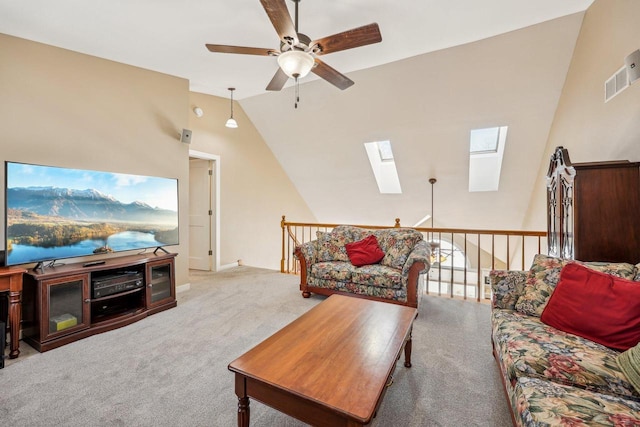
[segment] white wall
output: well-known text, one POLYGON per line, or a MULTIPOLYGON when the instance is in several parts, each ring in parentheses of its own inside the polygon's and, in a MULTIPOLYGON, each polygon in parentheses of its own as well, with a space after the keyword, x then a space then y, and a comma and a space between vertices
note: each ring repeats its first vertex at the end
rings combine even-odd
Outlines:
MULTIPOLYGON (((583 17, 580 13, 471 43, 347 74, 356 84, 343 92, 321 79, 300 84, 300 101, 297 109, 293 107, 294 89, 288 86, 282 91, 242 99, 241 104, 319 221, 329 223, 392 224, 399 217, 403 226, 414 224, 430 212, 430 177, 436 177, 434 226, 454 228, 517 229, 522 226, 546 143, 583 17), (499 192, 469 193, 469 143, 470 129, 509 125, 499 192), (403 194, 380 194, 362 143, 390 139, 403 194)), ((327 64, 332 65, 333 54, 326 57, 327 64)))

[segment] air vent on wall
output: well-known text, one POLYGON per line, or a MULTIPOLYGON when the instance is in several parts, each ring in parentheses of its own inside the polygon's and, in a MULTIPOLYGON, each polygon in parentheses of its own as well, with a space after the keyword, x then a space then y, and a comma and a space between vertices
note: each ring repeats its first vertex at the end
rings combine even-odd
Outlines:
POLYGON ((606 103, 629 86, 629 82, 626 67, 624 66, 621 68, 605 82, 605 101, 606 103))

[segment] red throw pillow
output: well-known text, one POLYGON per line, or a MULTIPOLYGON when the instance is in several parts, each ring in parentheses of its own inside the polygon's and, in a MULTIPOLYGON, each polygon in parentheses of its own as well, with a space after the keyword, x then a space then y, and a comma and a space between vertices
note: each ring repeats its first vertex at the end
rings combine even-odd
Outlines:
POLYGON ((623 351, 633 347, 640 342, 640 283, 620 278, 590 269, 576 263, 569 263, 562 269, 559 282, 541 316, 541 322, 563 331, 583 337, 611 348, 623 351))
POLYGON ((384 258, 385 254, 379 246, 377 239, 373 234, 364 239, 354 242, 346 244, 345 246, 349 259, 354 266, 360 266, 379 263, 384 258))

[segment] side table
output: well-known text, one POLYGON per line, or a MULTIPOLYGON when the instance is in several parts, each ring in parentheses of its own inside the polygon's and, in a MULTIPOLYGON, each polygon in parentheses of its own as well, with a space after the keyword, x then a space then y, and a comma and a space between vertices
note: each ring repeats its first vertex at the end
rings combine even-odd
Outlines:
MULTIPOLYGON (((22 294, 23 274, 27 271, 21 268, 3 267, 0 270, 0 292, 9 292, 9 316, 10 338, 10 349, 9 358, 17 358, 20 352, 19 347, 19 337, 21 317, 21 304, 22 294)), ((5 334, 5 330, 2 330, 2 334, 5 334)), ((4 352, 4 348, 1 350, 4 352)))

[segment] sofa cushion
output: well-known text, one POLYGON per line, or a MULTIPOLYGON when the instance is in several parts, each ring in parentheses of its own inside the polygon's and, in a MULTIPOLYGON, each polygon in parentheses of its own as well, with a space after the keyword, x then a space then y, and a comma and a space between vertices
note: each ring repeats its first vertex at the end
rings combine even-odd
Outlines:
POLYGON ((636 426, 640 425, 640 402, 621 397, 598 393, 535 378, 522 377, 517 380, 513 391, 512 404, 514 408, 514 415, 517 420, 516 424, 522 426, 591 426, 610 427, 636 426))
POLYGON ((640 400, 640 395, 622 372, 616 363, 617 351, 581 337, 560 331, 541 322, 540 318, 525 315, 516 311, 506 310, 492 310, 492 318, 493 338, 497 356, 509 381, 513 383, 518 377, 537 377, 602 393, 619 395, 629 399, 640 400))
POLYGON ((354 242, 345 244, 346 251, 350 261, 355 266, 360 266, 374 264, 378 263, 386 255, 379 246, 376 238, 373 234, 361 240, 354 242))
POLYGON ((317 261, 321 262, 330 261, 344 261, 348 263, 349 259, 346 251, 345 244, 352 241, 351 235, 347 233, 337 232, 335 230, 331 232, 316 231, 317 241, 317 261))
POLYGON ((569 262, 566 260, 539 254, 534 257, 532 265, 528 273, 523 294, 519 298, 516 303, 515 308, 522 313, 538 317, 541 315, 548 298, 557 284, 561 269, 569 262))
POLYGON ((353 272, 357 269, 348 261, 326 261, 316 263, 311 266, 311 276, 319 279, 345 281, 351 281, 353 272))
POLYGON ((534 257, 534 260, 528 274, 523 295, 520 296, 515 306, 516 310, 529 315, 540 317, 548 300, 556 286, 558 282, 562 268, 569 262, 575 262, 586 266, 592 269, 626 279, 633 279, 635 272, 634 265, 624 263, 582 262, 551 257, 539 254, 534 257))
POLYGON ((308 281, 309 286, 358 295, 364 295, 381 299, 395 301, 403 303, 407 302, 407 292, 406 287, 397 288, 391 288, 372 286, 350 282, 321 279, 310 277, 308 281))
POLYGON ((541 316, 541 321, 560 330, 580 336, 618 350, 627 350, 640 342, 640 284, 593 270, 576 263, 569 263, 562 270, 560 279, 541 316))
POLYGON ((393 268, 382 265, 365 265, 355 270, 352 274, 351 281, 355 283, 370 286, 399 289, 402 285, 402 276, 401 272, 393 268))
POLYGON ((617 364, 628 380, 635 388, 636 390, 640 392, 640 344, 639 344, 619 354, 616 360, 617 364))
POLYGON ((361 240, 368 236, 372 234, 372 230, 349 225, 341 225, 333 229, 335 230, 339 230, 346 233, 349 233, 351 237, 351 242, 361 240))
POLYGON ((515 305, 519 297, 523 292, 527 276, 527 272, 515 270, 492 270, 490 273, 490 280, 492 292, 492 308, 497 309, 515 309, 515 305))
POLYGON ((385 255, 381 262, 382 265, 398 269, 402 269, 412 250, 419 241, 423 239, 423 234, 413 229, 405 228, 393 228, 391 229, 376 230, 374 233, 378 241, 381 248, 385 253, 385 255))

